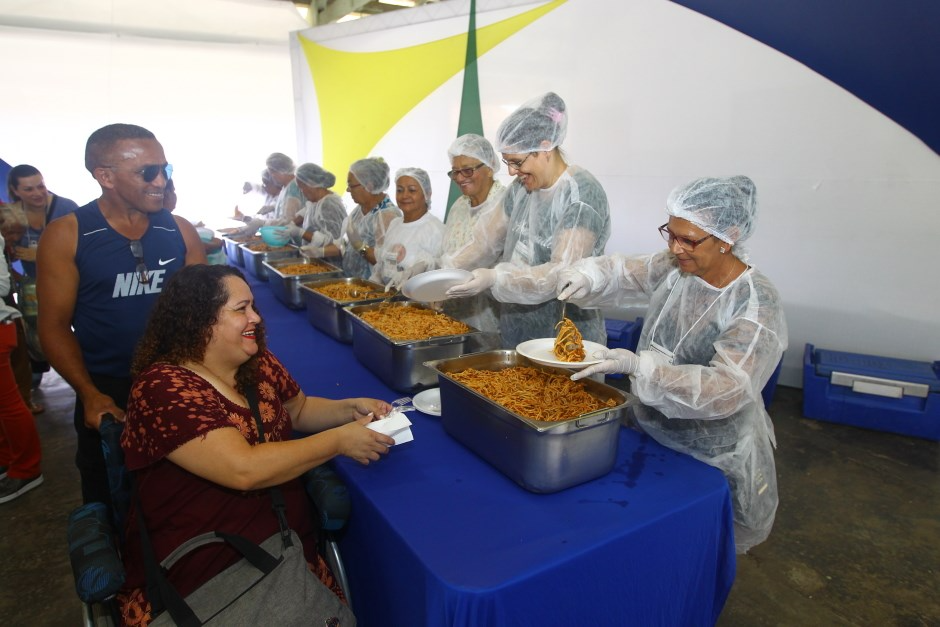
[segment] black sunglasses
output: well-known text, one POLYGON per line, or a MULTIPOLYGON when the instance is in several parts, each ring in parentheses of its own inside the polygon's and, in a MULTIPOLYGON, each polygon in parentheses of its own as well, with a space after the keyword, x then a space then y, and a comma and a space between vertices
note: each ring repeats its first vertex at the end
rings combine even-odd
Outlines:
MULTIPOLYGON (((154 181, 161 173, 167 181, 172 178, 173 166, 169 164, 153 164, 144 166, 132 171, 141 177, 145 183, 149 183, 154 181)), ((117 167, 112 165, 101 165, 99 167, 117 170, 117 167)))
POLYGON ((149 284, 149 273, 144 260, 142 244, 140 240, 131 240, 129 243, 130 249, 135 259, 136 265, 135 270, 139 283, 145 284, 149 284))

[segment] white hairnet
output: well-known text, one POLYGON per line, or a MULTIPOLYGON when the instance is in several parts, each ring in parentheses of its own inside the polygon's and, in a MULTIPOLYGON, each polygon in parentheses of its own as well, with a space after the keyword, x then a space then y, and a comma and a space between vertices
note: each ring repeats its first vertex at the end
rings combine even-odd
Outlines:
POLYGON ((266 160, 266 167, 275 172, 286 174, 293 174, 295 167, 291 158, 284 154, 275 152, 268 156, 266 160))
POLYGON ((262 183, 267 186, 269 185, 277 187, 281 187, 273 177, 268 169, 262 170, 261 177, 262 183))
POLYGON ((452 161, 459 156, 464 156, 477 159, 491 169, 494 173, 499 171, 500 161, 492 145, 489 141, 480 135, 472 134, 466 134, 457 138, 448 149, 448 157, 452 161))
POLYGON ((548 93, 526 102, 502 122, 497 130, 496 151, 506 154, 517 154, 549 151, 562 144, 566 135, 568 119, 565 102, 555 92, 548 93))
POLYGON ((384 192, 388 187, 390 182, 389 179, 390 168, 381 157, 371 157, 358 160, 350 166, 350 171, 369 193, 374 194, 378 194, 384 192))
POLYGON ((667 199, 666 208, 668 214, 688 221, 725 242, 732 245, 745 240, 753 233, 756 224, 757 202, 755 185, 750 178, 741 175, 724 178, 709 177, 697 179, 672 191, 667 199))
POLYGON ((312 187, 316 187, 329 189, 334 185, 336 180, 335 175, 316 164, 312 163, 305 163, 298 167, 296 173, 296 177, 298 181, 312 187))
POLYGON ((394 177, 396 184, 400 178, 405 176, 410 177, 417 181, 423 191, 427 205, 430 207, 431 201, 431 187, 430 178, 427 172, 421 168, 409 167, 399 169, 396 173, 394 177))

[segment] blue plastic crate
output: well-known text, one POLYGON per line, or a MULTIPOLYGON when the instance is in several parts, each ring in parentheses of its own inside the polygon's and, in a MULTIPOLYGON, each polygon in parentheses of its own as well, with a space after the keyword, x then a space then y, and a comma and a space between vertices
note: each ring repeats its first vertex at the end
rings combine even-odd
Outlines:
POLYGON ((922 362, 819 349, 807 343, 804 354, 803 383, 803 413, 805 417, 940 441, 940 361, 922 362))

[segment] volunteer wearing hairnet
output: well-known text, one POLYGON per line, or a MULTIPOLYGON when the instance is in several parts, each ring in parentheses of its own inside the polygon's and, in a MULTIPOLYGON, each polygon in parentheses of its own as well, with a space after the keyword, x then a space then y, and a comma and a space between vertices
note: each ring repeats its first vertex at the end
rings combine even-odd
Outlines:
POLYGON ((444 230, 443 222, 429 212, 431 196, 431 186, 429 174, 424 169, 408 167, 400 169, 395 173, 396 201, 404 216, 392 220, 381 246, 377 247, 376 260, 370 279, 389 288, 399 288, 409 277, 435 268, 440 253, 444 230))
POLYGON ((295 178, 300 189, 306 200, 305 206, 298 215, 302 220, 301 226, 291 225, 290 232, 291 238, 301 245, 300 251, 303 256, 319 258, 324 257, 326 246, 342 237, 342 225, 347 216, 346 209, 341 198, 329 189, 336 183, 335 175, 314 163, 306 163, 297 168, 295 178))
POLYGON ((397 208, 385 192, 389 185, 389 167, 381 157, 359 159, 351 165, 347 178, 347 190, 357 205, 345 220, 342 231, 345 235, 345 240, 326 245, 325 256, 330 257, 342 255, 342 266, 346 276, 368 279, 372 272, 372 265, 376 264, 375 249, 383 243, 386 232, 393 219, 402 215, 401 211, 397 208))
POLYGON ((239 235, 252 235, 263 225, 292 225, 296 215, 305 204, 305 200, 295 180, 295 166, 290 157, 281 153, 272 153, 266 160, 267 170, 278 185, 283 186, 276 201, 274 211, 262 217, 257 217, 253 219, 239 231, 239 235))
POLYGON ((583 260, 559 273, 559 298, 587 306, 616 306, 637 295, 648 295, 650 304, 636 354, 623 348, 606 351, 605 360, 572 376, 578 378, 598 373, 624 372, 631 375, 631 390, 643 403, 632 410, 639 427, 662 444, 721 469, 728 479, 734 500, 735 542, 739 554, 766 539, 771 530, 778 501, 773 449, 775 442, 773 427, 760 395, 788 345, 787 328, 778 292, 768 278, 749 264, 740 244, 753 233, 757 208, 756 190, 750 178, 738 176, 729 178, 701 178, 674 190, 667 199, 668 223, 659 228, 670 250, 643 256, 614 255, 583 260))
MULTIPOLYGON (((505 188, 494 176, 499 170, 499 159, 490 142, 480 135, 466 134, 457 138, 447 150, 452 169, 447 174, 459 188, 462 194, 451 207, 446 216, 442 255, 451 256, 471 241, 474 227, 481 215, 500 201, 505 188)), ((497 305, 487 291, 474 296, 444 301, 441 305, 443 312, 483 332, 487 341, 479 350, 499 347, 497 305)), ((471 335, 472 342, 482 338, 471 335)))
MULTIPOLYGON (((554 297, 558 270, 579 259, 602 254, 611 230, 606 193, 595 177, 582 168, 567 163, 560 147, 566 133, 568 116, 565 103, 555 93, 548 93, 525 104, 510 115, 498 128, 496 147, 515 179, 499 202, 477 221, 471 242, 457 252, 442 257, 442 267, 473 269, 473 279, 446 291, 449 298, 472 296, 489 289, 496 300, 500 301, 499 320, 503 346, 511 348, 528 339, 554 337, 563 307, 554 297)), ((578 327, 585 339, 606 344, 606 333, 601 312, 572 306, 565 313, 578 327)))

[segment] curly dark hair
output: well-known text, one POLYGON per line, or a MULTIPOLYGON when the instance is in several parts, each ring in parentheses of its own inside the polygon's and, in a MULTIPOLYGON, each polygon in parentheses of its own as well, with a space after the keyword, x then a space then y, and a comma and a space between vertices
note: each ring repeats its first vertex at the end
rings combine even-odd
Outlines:
MULTIPOLYGON (((199 264, 185 267, 171 277, 165 286, 150 315, 144 334, 137 346, 132 364, 131 373, 135 377, 154 363, 161 362, 179 365, 187 361, 201 362, 210 341, 213 327, 218 321, 220 312, 230 296, 224 284, 225 277, 235 277, 245 280, 243 274, 236 268, 225 265, 207 265, 199 264)), ((256 327, 256 340, 260 350, 238 369, 236 376, 237 387, 242 393, 256 382, 257 360, 266 348, 263 319, 256 327)))

